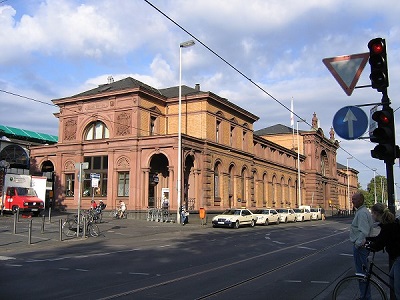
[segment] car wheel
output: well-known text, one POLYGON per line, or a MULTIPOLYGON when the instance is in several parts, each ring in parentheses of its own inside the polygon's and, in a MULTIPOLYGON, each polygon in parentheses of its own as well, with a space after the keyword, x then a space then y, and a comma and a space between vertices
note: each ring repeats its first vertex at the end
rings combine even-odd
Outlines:
POLYGON ((233 225, 234 228, 237 229, 239 228, 240 224, 239 220, 237 220, 233 225))
POLYGON ((285 217, 284 223, 287 223, 288 221, 287 217, 286 219, 285 217))
POLYGON ((302 223, 304 221, 304 217, 302 217, 301 220, 302 223))
POLYGON ((250 226, 252 227, 256 227, 255 226, 256 221, 255 220, 251 220, 250 226))
POLYGON ((15 214, 19 211, 19 207, 17 206, 13 206, 12 209, 12 213, 15 214))
POLYGON ((267 218, 264 223, 265 226, 268 226, 269 224, 269 222, 267 218))
POLYGON ((279 217, 276 222, 276 223, 278 226, 280 222, 279 217))

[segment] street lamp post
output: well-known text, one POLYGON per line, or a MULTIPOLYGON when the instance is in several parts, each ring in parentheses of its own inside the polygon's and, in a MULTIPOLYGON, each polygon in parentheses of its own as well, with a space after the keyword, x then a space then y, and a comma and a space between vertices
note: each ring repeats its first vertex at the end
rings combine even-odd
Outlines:
POLYGON ((348 160, 354 158, 352 157, 348 157, 346 161, 347 161, 347 173, 346 171, 347 179, 347 190, 348 206, 348 211, 350 211, 350 205, 351 207, 350 202, 351 204, 350 199, 350 186, 349 175, 349 171, 348 160))
POLYGON ((376 186, 376 170, 378 169, 374 168, 373 170, 374 174, 374 202, 376 205, 377 201, 376 186))
POLYGON ((177 188, 177 223, 180 223, 181 220, 179 211, 181 206, 181 202, 182 176, 182 131, 181 122, 182 114, 181 116, 182 108, 181 102, 182 100, 182 48, 186 48, 194 45, 196 43, 192 40, 180 43, 179 62, 179 101, 178 124, 178 165, 177 188))

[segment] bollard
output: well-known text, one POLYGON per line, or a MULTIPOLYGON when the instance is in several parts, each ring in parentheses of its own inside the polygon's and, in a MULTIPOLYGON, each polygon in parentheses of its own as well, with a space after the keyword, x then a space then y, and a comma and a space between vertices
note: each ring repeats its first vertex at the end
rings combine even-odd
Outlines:
POLYGON ((43 214, 42 219, 41 232, 43 235, 45 228, 45 217, 43 214))
POLYGON ((32 244, 31 243, 32 229, 32 220, 30 220, 28 230, 28 245, 32 244))
POLYGON ((62 223, 63 225, 62 221, 64 220, 60 219, 59 222, 59 240, 62 241, 63 240, 62 237, 62 223))
POLYGON ((2 203, 1 208, 1 216, 5 215, 4 214, 4 206, 2 203))
POLYGON ((51 207, 49 207, 49 213, 48 217, 49 221, 47 222, 51 223, 51 207))
POLYGON ((83 226, 82 239, 86 238, 86 217, 83 217, 83 226))
POLYGON ((16 226, 17 223, 17 216, 18 215, 14 214, 14 221, 13 230, 13 234, 17 234, 16 233, 17 224, 16 226))
POLYGON ((16 210, 17 220, 18 223, 19 221, 19 206, 16 210))

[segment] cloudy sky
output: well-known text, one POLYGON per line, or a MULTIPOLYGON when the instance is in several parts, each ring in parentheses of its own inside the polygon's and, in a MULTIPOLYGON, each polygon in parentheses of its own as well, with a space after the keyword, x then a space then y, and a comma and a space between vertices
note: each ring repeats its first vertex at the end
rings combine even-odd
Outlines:
MULTIPOLYGON (((371 38, 384 37, 387 43, 390 79, 389 94, 394 110, 400 106, 400 8, 400 0, 373 1, 369 0, 306 0, 113 0, 0 0, 0 124, 57 135, 58 123, 53 114, 59 110, 51 104, 53 99, 70 96, 107 82, 107 77, 111 75, 117 80, 130 76, 159 89, 179 85, 179 43, 192 39, 196 40, 196 46, 182 50, 182 83, 192 87, 199 82, 202 91, 212 91, 258 116, 260 120, 255 125, 256 130, 279 123, 290 126, 290 103, 293 98, 295 114, 309 123, 299 123, 299 130, 309 130, 313 113, 317 114, 324 133, 328 137, 334 115, 341 107, 380 102, 381 94, 371 88, 356 89, 350 97, 346 95, 322 62, 324 58, 368 52, 367 43, 371 38)), ((336 136, 342 148, 338 151, 338 162, 358 170, 361 185, 365 188, 373 176, 373 168, 380 175, 386 175, 384 162, 370 158, 370 151, 375 146, 368 139, 348 141, 336 136)), ((370 84, 368 63, 358 82, 358 86, 370 84)), ((395 164, 395 181, 400 180, 399 164, 395 164)), ((362 108, 369 117, 371 106, 362 108)), ((400 126, 397 126, 397 141, 400 135, 400 126)))

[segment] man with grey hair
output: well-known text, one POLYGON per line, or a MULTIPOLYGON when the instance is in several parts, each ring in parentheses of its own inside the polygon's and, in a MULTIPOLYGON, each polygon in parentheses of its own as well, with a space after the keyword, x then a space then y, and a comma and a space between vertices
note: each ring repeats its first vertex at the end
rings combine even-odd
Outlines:
MULTIPOLYGON (((367 267, 369 251, 364 246, 366 241, 366 237, 370 236, 373 228, 373 220, 371 214, 364 204, 364 195, 361 193, 357 193, 352 196, 352 203, 356 210, 356 212, 350 228, 350 240, 353 244, 353 254, 356 272, 359 273, 365 273, 363 269, 363 265, 367 267)), ((367 295, 366 289, 366 285, 360 284, 360 290, 362 295, 367 295)))

